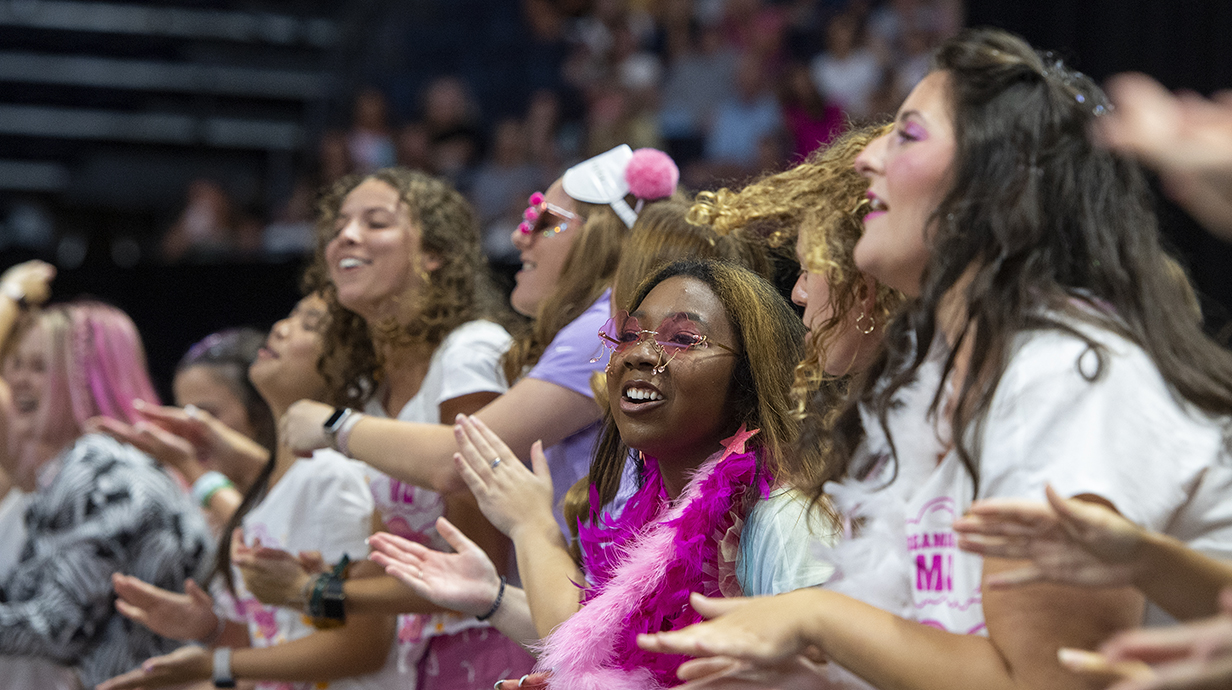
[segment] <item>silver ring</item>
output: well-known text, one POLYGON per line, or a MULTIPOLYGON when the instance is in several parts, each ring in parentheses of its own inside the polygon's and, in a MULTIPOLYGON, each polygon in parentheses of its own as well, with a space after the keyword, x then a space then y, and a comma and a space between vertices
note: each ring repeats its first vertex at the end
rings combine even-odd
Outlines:
POLYGON ((501 458, 499 456, 491 461, 490 466, 492 470, 496 469, 501 462, 501 458))
POLYGON ((493 690, 501 690, 501 686, 503 682, 503 680, 498 680, 494 682, 493 686, 493 690))
POLYGON ((531 674, 526 674, 519 679, 518 683, 518 687, 522 687, 529 676, 531 674))

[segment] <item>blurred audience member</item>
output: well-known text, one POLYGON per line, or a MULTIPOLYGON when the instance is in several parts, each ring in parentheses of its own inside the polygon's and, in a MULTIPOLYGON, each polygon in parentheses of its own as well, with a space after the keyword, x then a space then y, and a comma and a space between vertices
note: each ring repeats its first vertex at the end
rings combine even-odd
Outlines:
POLYGON ((509 238, 512 231, 519 224, 525 205, 524 201, 535 190, 546 187, 544 170, 527 159, 527 141, 524 124, 515 119, 507 119, 496 125, 491 154, 478 168, 473 179, 469 196, 478 216, 483 234, 482 242, 485 255, 494 263, 512 263, 518 253, 509 238))
POLYGON ((742 58, 737 72, 735 94, 720 105, 706 143, 706 156, 721 174, 737 174, 753 172, 759 157, 759 144, 763 138, 781 127, 782 117, 778 102, 767 86, 762 62, 747 55, 742 58))
POLYGON ((723 42, 721 30, 714 26, 695 26, 684 30, 684 35, 673 40, 669 45, 678 45, 678 52, 673 53, 667 69, 659 115, 659 124, 667 151, 681 166, 685 165, 702 156, 705 138, 719 104, 730 98, 740 54, 723 42))
POLYGON ((469 187, 469 177, 482 152, 479 110, 465 83, 459 78, 452 76, 443 76, 430 83, 423 94, 423 123, 430 145, 430 158, 433 173, 445 177, 461 190, 469 187))
POLYGON ((429 173, 433 172, 432 147, 427 129, 422 123, 414 122, 405 125, 398 131, 396 143, 397 166, 429 173))
POLYGON ((827 26, 826 50, 816 56, 812 61, 810 67, 813 80, 818 90, 827 101, 837 104, 851 117, 864 117, 872 114, 869 104, 870 97, 881 81, 883 69, 874 51, 868 47, 858 16, 849 12, 834 17, 827 26))
POLYGON ((252 255, 260 247, 261 227, 257 222, 238 209, 226 191, 218 182, 203 178, 192 181, 187 190, 187 202, 184 210, 169 231, 164 235, 161 248, 163 258, 170 262, 185 260, 207 262, 252 255))
POLYGON ((780 86, 780 98, 785 126, 791 137, 791 157, 793 161, 799 161, 818 148, 828 143, 842 131, 845 121, 842 109, 824 99, 817 91, 811 79, 807 65, 797 64, 788 68, 780 86))
POLYGON ((352 164, 352 170, 356 172, 368 172, 392 165, 395 159, 395 155, 389 120, 389 111, 387 99, 381 91, 373 87, 364 87, 356 96, 353 107, 351 128, 347 135, 347 144, 352 164))

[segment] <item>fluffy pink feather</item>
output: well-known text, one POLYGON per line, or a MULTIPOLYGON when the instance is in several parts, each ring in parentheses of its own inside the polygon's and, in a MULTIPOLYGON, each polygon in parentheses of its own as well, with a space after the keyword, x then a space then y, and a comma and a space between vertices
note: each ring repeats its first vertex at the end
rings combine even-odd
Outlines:
POLYGON ((680 174, 678 168, 670 156, 659 150, 651 148, 642 148, 635 151, 625 170, 625 179, 632 195, 643 200, 653 200, 671 196, 679 181, 680 174))
POLYGON ((552 669, 552 685, 571 690, 652 690, 679 685, 674 671, 688 657, 645 653, 635 645, 638 633, 685 627, 703 619, 687 605, 690 592, 698 591, 709 596, 720 596, 717 568, 719 541, 740 515, 743 493, 755 485, 764 497, 770 489, 767 476, 758 477, 756 454, 746 453, 714 455, 699 468, 675 503, 668 500, 656 462, 651 457, 646 460, 642 487, 617 519, 606 515, 593 526, 583 525, 579 537, 594 586, 584 596, 585 606, 545 639, 537 669, 552 669))

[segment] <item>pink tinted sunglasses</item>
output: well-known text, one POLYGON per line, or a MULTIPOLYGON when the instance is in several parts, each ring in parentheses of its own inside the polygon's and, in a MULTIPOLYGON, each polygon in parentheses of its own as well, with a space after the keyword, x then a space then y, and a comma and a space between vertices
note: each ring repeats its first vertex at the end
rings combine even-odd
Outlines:
POLYGON ((518 227, 519 232, 525 236, 541 230, 544 237, 548 237, 561 232, 568 228, 569 223, 578 220, 577 215, 562 208, 546 201, 544 195, 540 192, 536 192, 528 198, 528 207, 523 214, 523 218, 518 227), (559 217, 563 221, 550 227, 540 227, 546 226, 549 219, 549 214, 559 217))
POLYGON ((702 332, 701 326, 692 320, 683 311, 665 317, 655 330, 643 329, 640 321, 625 310, 621 310, 606 322, 598 334, 603 344, 614 353, 624 353, 644 340, 649 336, 660 353, 660 362, 654 369, 655 373, 661 373, 669 362, 682 352, 692 349, 704 349, 712 345, 733 354, 737 354, 733 348, 712 340, 702 332))

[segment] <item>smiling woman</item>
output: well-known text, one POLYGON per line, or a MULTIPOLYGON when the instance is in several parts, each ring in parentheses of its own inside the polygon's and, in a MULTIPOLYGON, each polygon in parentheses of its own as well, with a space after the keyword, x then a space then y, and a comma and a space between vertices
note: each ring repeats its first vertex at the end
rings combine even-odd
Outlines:
POLYGON ((779 509, 774 499, 778 466, 799 431, 788 404, 794 366, 802 353, 803 325, 770 284, 747 270, 722 262, 677 262, 658 271, 635 290, 628 314, 619 313, 602 332, 613 352, 606 371, 610 411, 590 472, 592 506, 585 510, 579 538, 587 587, 583 593, 583 607, 548 636, 537 668, 552 671, 551 686, 573 688, 667 687, 676 684, 675 670, 684 658, 650 656, 635 647, 637 633, 677 628, 699 620, 686 603, 690 590, 720 596, 769 594, 824 582, 829 570, 810 556, 813 541, 830 537, 830 527, 801 520, 792 532, 746 533, 741 526, 762 519, 757 513, 779 509), (616 518, 608 512, 628 457, 636 458, 637 490, 616 518), (743 564, 744 553, 774 554, 756 570, 743 564))

